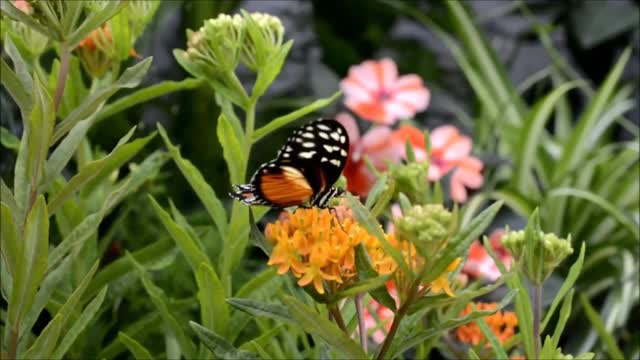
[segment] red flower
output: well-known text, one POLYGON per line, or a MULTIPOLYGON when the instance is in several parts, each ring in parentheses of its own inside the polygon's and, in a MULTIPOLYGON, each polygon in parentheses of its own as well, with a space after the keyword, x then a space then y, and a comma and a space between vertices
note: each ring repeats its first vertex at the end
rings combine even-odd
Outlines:
POLYGON ((345 105, 351 110, 364 119, 381 124, 394 124, 399 118, 411 118, 418 112, 424 111, 427 107, 430 99, 430 92, 423 84, 422 79, 417 75, 413 74, 398 76, 397 65, 390 59, 386 58, 379 61, 369 60, 350 68, 347 78, 343 79, 340 85, 345 95, 345 105))
MULTIPOLYGON (((461 272, 468 274, 470 277, 482 279, 494 282, 501 276, 499 269, 480 241, 476 241, 471 245, 468 258, 463 267, 461 272)), ((492 232, 489 238, 490 244, 493 251, 496 256, 504 265, 508 269, 510 268, 513 258, 503 246, 501 240, 504 230, 499 229, 492 232)))

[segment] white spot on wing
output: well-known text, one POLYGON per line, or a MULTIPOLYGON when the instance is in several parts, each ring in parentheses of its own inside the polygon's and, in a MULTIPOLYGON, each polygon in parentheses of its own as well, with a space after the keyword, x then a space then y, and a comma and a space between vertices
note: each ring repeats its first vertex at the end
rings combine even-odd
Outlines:
POLYGON ((300 138, 295 138, 294 140, 296 141, 294 142, 301 143, 304 141, 300 138))
POLYGON ((346 140, 346 138, 343 134, 341 137, 340 135, 340 142, 344 144, 346 140))
POLYGON ((337 128, 336 131, 339 133, 337 134, 342 134, 342 132, 343 132, 341 128, 337 128))
POLYGON ((312 131, 315 129, 311 126, 307 126, 306 129, 307 130, 312 131))
POLYGON ((321 162, 327 162, 328 160, 328 158, 324 157, 322 157, 321 160, 321 162))
POLYGON ((318 124, 317 127, 322 130, 329 131, 331 130, 331 128, 323 124, 318 124))
POLYGON ((333 146, 333 150, 336 151, 340 150, 340 147, 338 146, 333 146))
POLYGON ((329 140, 329 137, 327 133, 322 132, 318 132, 318 135, 322 138, 328 140, 329 140))
POLYGON ((290 156, 290 154, 288 153, 284 153, 282 156, 286 158, 289 158, 290 156))
POLYGON ((342 148, 340 152, 341 156, 345 157, 347 156, 347 152, 343 149, 342 148))
POLYGON ((317 151, 310 151, 306 152, 301 152, 297 155, 301 158, 307 159, 311 159, 316 152, 317 151))
POLYGON ((302 145, 303 147, 308 148, 312 148, 316 145, 312 142, 304 142, 302 145))
POLYGON ((329 145, 324 144, 323 147, 327 152, 331 153, 333 151, 333 147, 329 145))
POLYGON ((310 139, 314 139, 314 137, 313 133, 310 132, 306 132, 302 134, 302 137, 310 139))
POLYGON ((331 159, 333 160, 328 161, 332 164, 338 167, 342 166, 341 165, 341 164, 340 160, 335 159, 331 159))
POLYGON ((340 136, 340 135, 334 132, 335 133, 331 133, 330 136, 333 139, 337 141, 339 140, 340 136))

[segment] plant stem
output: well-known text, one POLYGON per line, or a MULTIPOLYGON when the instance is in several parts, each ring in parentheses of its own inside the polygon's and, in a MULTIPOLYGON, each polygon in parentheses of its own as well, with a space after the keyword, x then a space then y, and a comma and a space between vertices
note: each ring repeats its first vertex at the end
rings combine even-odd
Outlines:
POLYGON ((358 321, 358 326, 361 346, 366 352, 368 347, 367 340, 367 333, 364 319, 363 304, 363 298, 362 294, 357 294, 354 299, 356 308, 356 313, 358 321))
POLYGON ((7 357, 9 359, 14 359, 16 358, 18 345, 19 331, 16 327, 10 330, 10 332, 9 347, 7 357))
POLYGON ((70 53, 67 44, 63 42, 61 45, 61 62, 58 75, 57 83, 54 96, 54 107, 56 114, 58 110, 64 91, 69 68, 70 57, 70 53))
POLYGON ((345 324, 341 314, 339 310, 336 306, 337 305, 329 305, 329 310, 334 319, 336 323, 345 333, 345 334, 349 335, 345 324))
POLYGON ((542 289, 542 284, 538 285, 534 285, 534 289, 533 324, 533 332, 534 342, 535 358, 539 358, 540 349, 541 345, 540 336, 540 329, 541 311, 542 289))

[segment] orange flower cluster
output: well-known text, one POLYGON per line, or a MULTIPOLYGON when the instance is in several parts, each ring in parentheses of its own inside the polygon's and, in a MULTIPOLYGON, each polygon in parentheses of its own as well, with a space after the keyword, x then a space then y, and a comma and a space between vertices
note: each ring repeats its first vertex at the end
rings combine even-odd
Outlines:
MULTIPOLYGON (((82 40, 78 43, 78 48, 92 52, 95 52, 98 48, 98 44, 107 45, 112 42, 112 36, 110 28, 107 24, 103 24, 101 27, 94 30, 82 40)), ((129 55, 132 57, 139 57, 135 50, 132 47, 129 51, 129 55)))
POLYGON ((341 284, 353 277, 356 273, 354 248, 362 242, 368 251, 375 269, 380 273, 389 273, 395 269, 395 263, 384 253, 378 240, 361 227, 349 216, 348 211, 341 211, 340 215, 345 216, 340 222, 335 210, 313 208, 307 209, 299 208, 293 213, 288 214, 287 218, 282 218, 274 223, 268 224, 265 231, 267 240, 273 242, 274 246, 268 265, 277 266, 279 275, 290 271, 299 278, 298 285, 305 286, 312 283, 317 292, 321 294, 325 292, 323 281, 328 281, 333 286, 341 284))
MULTIPOLYGON (((517 318, 514 312, 508 311, 499 311, 494 314, 490 315, 484 317, 485 322, 501 344, 502 344, 513 336, 518 322, 517 318)), ((485 337, 477 323, 475 321, 461 326, 456 329, 457 338, 462 342, 470 344, 474 346, 486 341, 485 337)), ((491 310, 497 308, 497 303, 476 303, 477 310, 491 310)), ((471 304, 467 304, 460 316, 466 315, 472 312, 471 304)))

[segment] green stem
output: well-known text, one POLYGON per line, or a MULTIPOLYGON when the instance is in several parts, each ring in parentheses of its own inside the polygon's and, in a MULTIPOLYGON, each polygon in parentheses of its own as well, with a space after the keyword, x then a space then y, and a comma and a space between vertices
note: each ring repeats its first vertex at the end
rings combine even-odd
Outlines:
POLYGON ((349 336, 349 334, 347 328, 340 312, 336 305, 328 305, 329 310, 335 321, 338 326, 344 331, 347 336, 349 336))
POLYGON ((399 327, 401 321, 406 314, 415 297, 417 294, 417 286, 413 286, 408 296, 405 301, 395 314, 391 327, 378 354, 376 358, 378 360, 383 360, 385 355, 388 350, 399 327))
POLYGON ((18 345, 19 331, 17 327, 10 330, 9 348, 7 356, 8 359, 14 359, 16 358, 18 345))
POLYGON ((58 110, 64 91, 69 68, 70 57, 70 53, 67 44, 63 42, 61 45, 61 60, 58 76, 57 83, 54 95, 54 107, 56 114, 58 110))
POLYGON ((361 346, 366 353, 368 347, 367 340, 367 333, 364 319, 363 302, 363 294, 357 294, 354 300, 356 309, 356 313, 358 321, 358 326, 361 346))
POLYGON ((538 285, 534 285, 534 291, 533 320, 533 333, 534 341, 535 359, 539 358, 540 348, 541 348, 540 331, 541 310, 542 290, 542 284, 538 285))

